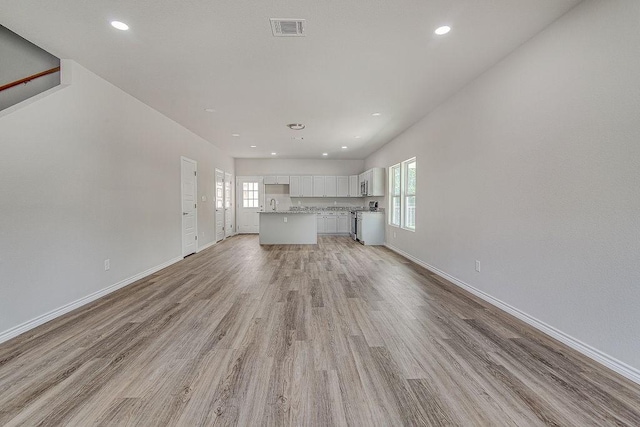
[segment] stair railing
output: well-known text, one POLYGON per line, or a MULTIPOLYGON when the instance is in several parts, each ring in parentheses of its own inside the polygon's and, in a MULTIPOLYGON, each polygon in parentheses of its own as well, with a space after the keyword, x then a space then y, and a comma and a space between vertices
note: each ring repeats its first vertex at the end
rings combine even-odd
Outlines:
POLYGON ((21 84, 26 84, 35 79, 60 71, 60 66, 38 73, 11 83, 6 84, 0 87, 0 92, 21 84))

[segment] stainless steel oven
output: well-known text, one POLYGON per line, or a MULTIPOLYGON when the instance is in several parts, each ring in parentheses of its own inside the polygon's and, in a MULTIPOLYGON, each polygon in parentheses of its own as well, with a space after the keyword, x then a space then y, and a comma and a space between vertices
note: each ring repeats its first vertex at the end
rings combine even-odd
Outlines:
POLYGON ((355 211, 351 211, 350 214, 351 227, 350 228, 350 236, 353 240, 357 240, 357 212, 355 211))

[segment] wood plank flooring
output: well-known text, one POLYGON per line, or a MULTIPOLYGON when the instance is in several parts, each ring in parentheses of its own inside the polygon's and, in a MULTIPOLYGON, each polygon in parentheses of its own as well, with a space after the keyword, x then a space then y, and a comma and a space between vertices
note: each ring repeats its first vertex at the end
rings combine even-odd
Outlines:
POLYGON ((364 247, 344 237, 323 237, 313 246, 259 246, 257 236, 236 236, 95 302, 0 345, 0 425, 100 425, 197 426, 204 425, 379 426, 426 425, 537 426, 640 425, 640 387, 536 331, 383 247, 364 247))

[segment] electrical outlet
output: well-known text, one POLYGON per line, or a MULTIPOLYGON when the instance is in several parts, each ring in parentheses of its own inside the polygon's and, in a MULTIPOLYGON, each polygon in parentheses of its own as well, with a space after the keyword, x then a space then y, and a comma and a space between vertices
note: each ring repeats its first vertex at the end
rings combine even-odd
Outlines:
POLYGON ((480 272, 481 270, 481 264, 479 260, 476 260, 475 263, 475 270, 476 272, 480 272))
POLYGON ((284 223, 287 223, 288 220, 287 217, 284 217, 283 219, 284 223))
POLYGON ((106 271, 110 270, 110 259, 106 259, 104 262, 104 270, 106 271))

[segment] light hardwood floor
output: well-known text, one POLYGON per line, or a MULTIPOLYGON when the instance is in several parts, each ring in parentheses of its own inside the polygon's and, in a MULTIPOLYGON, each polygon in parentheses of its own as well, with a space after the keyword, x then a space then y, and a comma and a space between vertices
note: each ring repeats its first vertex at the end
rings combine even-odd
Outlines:
POLYGON ((315 246, 259 246, 257 236, 237 236, 38 328, 0 346, 0 425, 186 425, 308 425, 397 426, 401 425, 530 426, 640 425, 640 388, 383 247, 365 247, 343 237, 322 237, 315 246))

